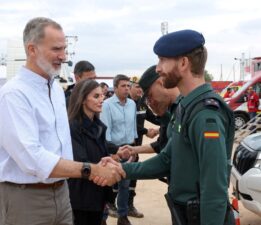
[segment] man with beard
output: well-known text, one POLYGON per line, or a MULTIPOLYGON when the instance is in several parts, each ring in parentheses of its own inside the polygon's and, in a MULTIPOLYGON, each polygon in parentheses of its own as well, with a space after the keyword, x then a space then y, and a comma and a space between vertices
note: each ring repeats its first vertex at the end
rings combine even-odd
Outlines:
POLYGON ((0 95, 0 198, 0 224, 11 224, 28 225, 45 224, 72 225, 72 215, 66 178, 81 178, 93 180, 94 176, 99 175, 104 178, 109 178, 112 169, 116 175, 113 183, 120 179, 124 174, 122 170, 115 166, 104 167, 86 162, 78 162, 72 161, 72 151, 70 134, 63 90, 54 80, 54 76, 59 74, 62 62, 66 59, 65 51, 66 45, 65 36, 61 26, 53 20, 40 17, 29 21, 24 30, 23 37, 26 56, 26 64, 15 77, 1 88, 0 95))
POLYGON ((211 225, 234 224, 233 215, 229 209, 227 188, 228 189, 230 169, 231 167, 230 160, 234 136, 234 122, 233 113, 222 99, 213 90, 210 85, 205 83, 204 76, 204 70, 207 57, 207 51, 204 46, 205 40, 202 34, 192 30, 182 30, 162 36, 155 44, 154 51, 159 56, 159 60, 156 70, 163 79, 164 84, 166 88, 178 87, 182 96, 180 100, 177 108, 170 121, 168 129, 168 142, 165 148, 156 156, 143 162, 124 164, 122 166, 128 179, 151 179, 169 175, 170 181, 168 192, 165 196, 171 211, 173 224, 177 224, 188 225, 192 224, 199 225, 211 225))

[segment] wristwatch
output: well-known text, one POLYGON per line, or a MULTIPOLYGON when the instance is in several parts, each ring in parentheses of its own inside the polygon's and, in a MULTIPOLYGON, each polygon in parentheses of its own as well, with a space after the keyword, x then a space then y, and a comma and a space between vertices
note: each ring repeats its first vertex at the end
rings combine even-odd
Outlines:
POLYGON ((81 170, 81 175, 83 179, 89 179, 89 177, 91 173, 91 168, 90 163, 84 162, 81 170))

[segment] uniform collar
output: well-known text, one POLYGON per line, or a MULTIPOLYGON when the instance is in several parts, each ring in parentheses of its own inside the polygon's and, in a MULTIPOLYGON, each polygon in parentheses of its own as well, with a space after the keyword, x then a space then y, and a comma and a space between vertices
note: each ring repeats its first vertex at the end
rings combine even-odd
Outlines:
POLYGON ((206 83, 198 87, 191 92, 185 97, 184 96, 180 103, 183 107, 185 107, 190 104, 193 100, 198 98, 201 95, 212 90, 213 90, 210 84, 208 83, 206 83))

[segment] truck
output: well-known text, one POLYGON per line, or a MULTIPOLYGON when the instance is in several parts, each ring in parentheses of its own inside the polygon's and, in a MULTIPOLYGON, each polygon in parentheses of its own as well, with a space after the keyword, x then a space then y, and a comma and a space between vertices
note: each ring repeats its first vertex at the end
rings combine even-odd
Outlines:
POLYGON ((210 82, 212 87, 215 92, 219 94, 220 92, 230 84, 233 82, 231 81, 212 81, 210 82))
POLYGON ((259 105, 259 109, 258 113, 261 113, 261 58, 260 57, 260 61, 254 61, 259 64, 260 64, 260 67, 256 67, 257 71, 253 71, 255 72, 255 76, 252 76, 252 79, 247 82, 230 98, 225 100, 230 107, 234 112, 235 118, 235 123, 236 129, 238 129, 243 126, 248 122, 250 118, 248 113, 247 106, 246 97, 248 89, 251 85, 259 97, 260 104, 259 105))
POLYGON ((232 167, 230 180, 233 187, 233 192, 237 199, 241 201, 241 202, 245 208, 260 216, 261 216, 261 132, 250 135, 244 138, 237 147, 234 153, 233 158, 233 167, 232 167))
POLYGON ((227 90, 227 88, 231 88, 233 89, 235 93, 247 82, 245 81, 236 81, 229 83, 229 85, 224 88, 220 93, 220 96, 223 97, 224 97, 225 94, 227 90))

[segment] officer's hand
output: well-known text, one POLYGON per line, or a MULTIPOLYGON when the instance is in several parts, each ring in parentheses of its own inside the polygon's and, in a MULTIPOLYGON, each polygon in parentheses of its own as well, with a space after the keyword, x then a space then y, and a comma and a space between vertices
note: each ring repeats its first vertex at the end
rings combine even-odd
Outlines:
POLYGON ((118 182, 122 179, 126 177, 126 173, 125 172, 122 168, 121 164, 115 161, 110 157, 106 157, 102 159, 100 163, 96 164, 91 164, 91 171, 90 180, 91 180, 96 184, 101 186, 105 186, 106 185, 110 186, 118 182))

